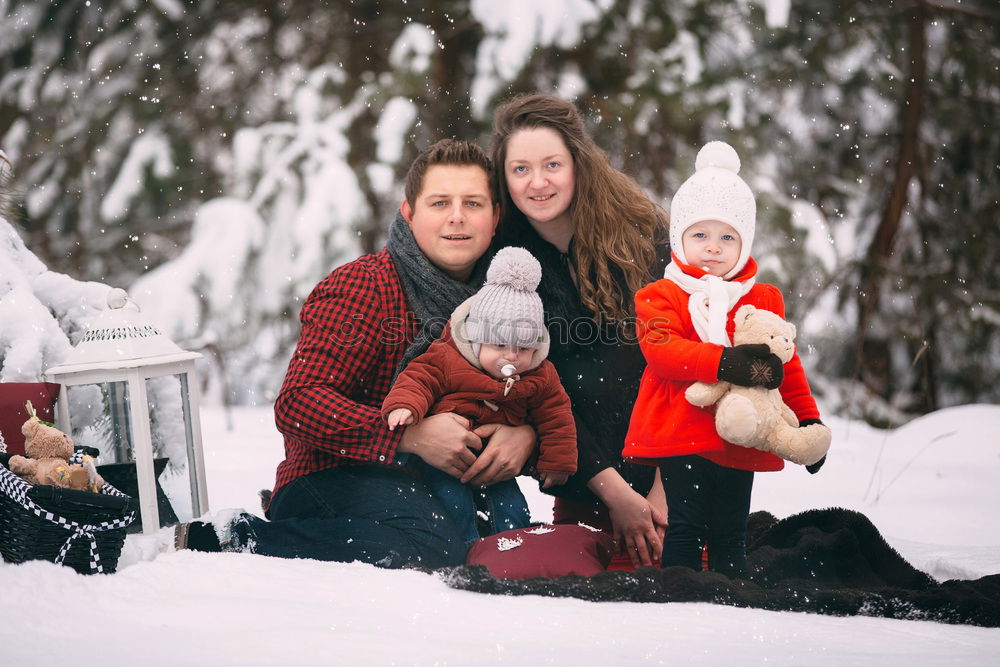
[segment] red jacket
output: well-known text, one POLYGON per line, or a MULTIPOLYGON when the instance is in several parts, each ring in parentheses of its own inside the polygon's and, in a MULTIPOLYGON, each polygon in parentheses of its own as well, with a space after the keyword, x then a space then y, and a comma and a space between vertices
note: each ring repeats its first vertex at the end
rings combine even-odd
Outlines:
MULTIPOLYGON (((714 424, 714 406, 702 408, 689 404, 684 395, 685 389, 695 381, 716 382, 723 346, 701 341, 694 328, 688 309, 689 295, 673 281, 664 278, 637 291, 635 298, 640 346, 647 362, 623 450, 623 457, 643 462, 670 456, 697 454, 725 467, 756 471, 774 471, 783 469, 784 461, 773 453, 739 446, 723 441, 717 434, 714 424)), ((819 417, 819 411, 810 390, 802 364, 797 353, 784 367, 784 380, 779 389, 784 400, 800 420, 819 417)), ((758 283, 730 310, 726 328, 731 339, 734 329, 733 315, 740 306, 750 304, 784 317, 784 304, 780 291, 772 285, 758 283)), ((753 275, 757 266, 751 261, 746 270, 735 279, 743 279, 753 275)))
POLYGON ((398 376, 382 406, 383 416, 400 407, 410 410, 416 423, 426 415, 454 412, 468 418, 476 425, 498 423, 517 426, 527 423, 535 428, 538 438, 539 455, 536 468, 541 472, 573 474, 577 467, 576 430, 569 399, 551 362, 544 360, 536 367, 521 374, 504 396, 505 381, 493 378, 483 370, 472 365, 460 352, 451 336, 449 325, 440 339, 435 341, 426 352, 409 363, 404 371, 398 376), (497 410, 490 409, 486 400, 496 406, 497 410))

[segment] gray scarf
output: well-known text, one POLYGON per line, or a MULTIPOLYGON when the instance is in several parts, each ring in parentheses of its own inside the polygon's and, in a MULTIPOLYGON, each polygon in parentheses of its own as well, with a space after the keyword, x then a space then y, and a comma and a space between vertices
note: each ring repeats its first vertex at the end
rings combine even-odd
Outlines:
POLYGON ((406 351, 395 371, 394 377, 402 371, 410 361, 427 350, 431 343, 440 336, 454 309, 464 301, 475 294, 484 281, 490 258, 485 255, 478 261, 469 279, 465 282, 458 281, 450 277, 434 265, 419 248, 407 223, 398 211, 390 226, 386 248, 390 254, 399 276, 406 301, 415 314, 419 328, 416 338, 406 351))

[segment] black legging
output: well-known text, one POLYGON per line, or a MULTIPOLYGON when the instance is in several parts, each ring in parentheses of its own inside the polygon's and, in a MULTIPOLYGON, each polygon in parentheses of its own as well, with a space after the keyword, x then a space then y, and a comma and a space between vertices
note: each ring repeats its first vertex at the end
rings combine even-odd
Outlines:
POLYGON ((744 576, 746 572, 746 529, 754 472, 723 467, 699 456, 690 455, 660 459, 659 464, 668 506, 668 525, 661 567, 679 565, 701 570, 703 546, 708 545, 708 568, 730 576, 744 576))

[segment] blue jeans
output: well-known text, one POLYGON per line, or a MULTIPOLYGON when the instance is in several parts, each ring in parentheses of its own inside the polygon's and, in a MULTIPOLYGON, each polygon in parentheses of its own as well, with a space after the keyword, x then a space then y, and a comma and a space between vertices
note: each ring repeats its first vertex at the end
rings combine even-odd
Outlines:
POLYGON ((457 526, 460 535, 467 545, 482 537, 495 534, 504 530, 527 527, 530 523, 530 513, 525 499, 514 478, 482 489, 463 484, 457 479, 425 463, 421 468, 424 481, 429 491, 441 502, 453 524, 457 526))
POLYGON ((746 531, 753 481, 754 472, 720 466, 700 456, 690 455, 659 459, 659 468, 663 481, 668 510, 668 524, 661 567, 680 565, 701 571, 703 546, 707 544, 709 569, 731 576, 745 577, 747 568, 746 555, 746 531))
POLYGON ((402 470, 370 466, 334 467, 301 477, 285 485, 274 496, 269 508, 270 521, 244 513, 233 522, 233 546, 269 556, 343 562, 360 561, 388 568, 398 568, 412 563, 431 568, 465 563, 466 546, 441 505, 420 482, 402 470))

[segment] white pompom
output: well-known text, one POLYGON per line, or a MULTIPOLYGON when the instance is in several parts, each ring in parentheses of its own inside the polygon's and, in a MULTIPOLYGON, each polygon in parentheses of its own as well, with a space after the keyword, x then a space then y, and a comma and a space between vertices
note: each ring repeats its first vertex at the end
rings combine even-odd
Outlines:
POLYGON ((487 283, 502 284, 521 291, 535 291, 541 279, 541 267, 537 260, 526 249, 515 247, 506 247, 497 252, 487 272, 487 283))
POLYGON ((714 167, 726 169, 738 174, 741 166, 741 163, 738 155, 734 148, 727 143, 719 141, 713 141, 706 144, 699 152, 696 159, 695 166, 696 172, 707 167, 714 167))

